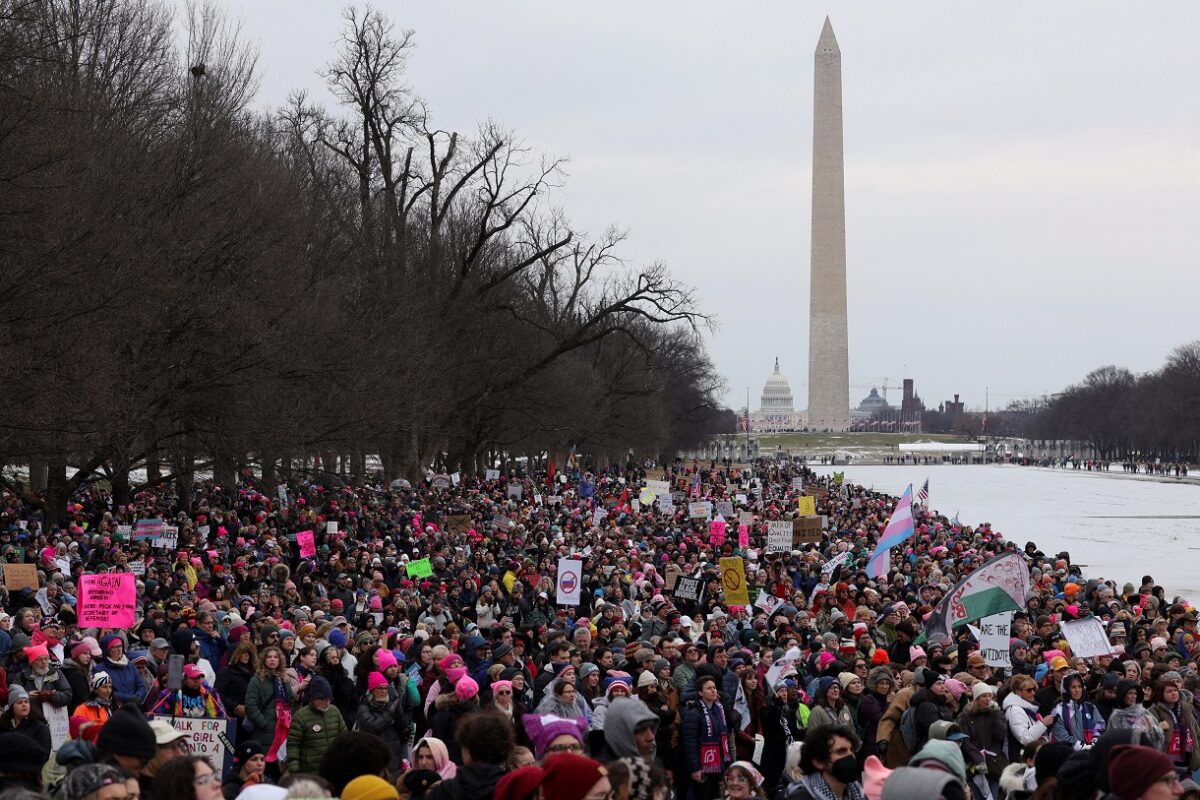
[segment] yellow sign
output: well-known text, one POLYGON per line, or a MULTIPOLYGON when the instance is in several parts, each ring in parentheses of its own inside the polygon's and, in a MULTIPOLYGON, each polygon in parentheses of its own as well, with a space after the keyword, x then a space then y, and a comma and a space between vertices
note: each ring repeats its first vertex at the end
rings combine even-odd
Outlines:
POLYGON ((720 569, 723 592, 726 603, 730 605, 741 605, 746 606, 750 603, 743 562, 741 557, 720 558, 720 569))
POLYGON ((802 516, 808 516, 816 514, 815 498, 811 496, 800 496, 798 499, 798 513, 802 516))

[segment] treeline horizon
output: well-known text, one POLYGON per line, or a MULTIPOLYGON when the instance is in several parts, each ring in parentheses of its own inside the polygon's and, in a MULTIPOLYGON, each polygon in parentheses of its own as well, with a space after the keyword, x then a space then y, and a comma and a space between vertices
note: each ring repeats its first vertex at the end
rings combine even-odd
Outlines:
POLYGON ((337 104, 327 109, 297 90, 283 108, 257 111, 258 57, 213 3, 179 6, 160 0, 0 0, 0 333, 0 361, 8 393, 0 412, 0 465, 29 464, 30 485, 1 480, 57 517, 71 492, 94 474, 109 480, 122 503, 137 489, 128 474, 143 465, 153 486, 173 481, 181 498, 189 495, 196 468, 211 468, 218 485, 233 485, 238 469, 255 464, 267 482, 289 471, 294 459, 346 457, 352 477, 364 476, 366 454, 379 454, 386 478, 419 477, 428 464, 449 471, 483 469, 501 455, 563 458, 572 448, 604 461, 661 457, 703 441, 728 423, 721 383, 700 338, 715 322, 663 264, 628 264, 618 228, 591 235, 576 228, 554 200, 565 178, 563 160, 530 150, 512 131, 489 119, 468 133, 439 130, 430 100, 404 82, 417 37, 372 8, 346 10, 338 41, 321 75, 337 104), (185 24, 179 42, 171 13, 177 11, 185 24))

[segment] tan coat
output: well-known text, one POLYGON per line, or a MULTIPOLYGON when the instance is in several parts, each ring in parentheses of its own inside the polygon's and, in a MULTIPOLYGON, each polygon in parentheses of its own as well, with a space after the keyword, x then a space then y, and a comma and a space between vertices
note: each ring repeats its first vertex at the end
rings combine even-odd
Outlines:
POLYGON ((885 766, 893 769, 898 767, 907 765, 912 755, 905 745, 900 729, 900 720, 905 710, 909 708, 912 697, 916 689, 910 686, 896 692, 887 709, 878 724, 876 739, 878 743, 886 743, 885 766))

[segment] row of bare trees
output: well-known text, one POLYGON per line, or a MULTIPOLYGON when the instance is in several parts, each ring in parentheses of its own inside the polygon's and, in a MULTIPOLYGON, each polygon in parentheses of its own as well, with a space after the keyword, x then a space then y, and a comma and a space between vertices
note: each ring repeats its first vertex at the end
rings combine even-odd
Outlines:
POLYGON ((698 336, 712 321, 660 263, 640 268, 622 260, 619 230, 593 238, 574 228, 552 198, 564 177, 563 162, 531 152, 512 132, 489 120, 470 133, 440 130, 429 103, 404 82, 415 39, 374 9, 347 11, 337 51, 322 75, 338 104, 324 109, 298 91, 283 109, 256 111, 257 56, 211 4, 177 8, 164 0, 0 0, 0 371, 5 377, 0 415, 0 466, 8 465, 5 481, 58 516, 70 491, 97 473, 111 480, 119 498, 130 496, 130 472, 144 465, 149 482, 175 481, 185 494, 198 468, 211 468, 218 483, 231 483, 236 469, 257 466, 267 482, 311 455, 345 455, 351 472, 362 475, 368 454, 381 457, 386 478, 419 475, 427 465, 470 470, 504 454, 563 454, 570 448, 604 457, 665 454, 708 437, 720 419, 720 383, 698 336), (178 43, 172 13, 184 14, 185 42, 178 43), (16 482, 13 465, 30 465, 30 482, 16 482))

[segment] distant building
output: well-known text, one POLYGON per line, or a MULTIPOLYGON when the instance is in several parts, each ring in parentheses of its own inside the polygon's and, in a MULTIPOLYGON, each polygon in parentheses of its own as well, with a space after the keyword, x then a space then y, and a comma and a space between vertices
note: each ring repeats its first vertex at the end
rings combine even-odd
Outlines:
POLYGON ((778 358, 776 358, 773 372, 764 384, 760 400, 760 410, 750 413, 750 423, 752 432, 770 432, 802 430, 805 426, 806 414, 795 411, 793 395, 788 380, 781 373, 778 358))
POLYGON ((867 414, 868 418, 877 413, 881 413, 891 409, 884 398, 880 396, 877 387, 872 387, 867 397, 862 400, 857 407, 857 411, 867 414))
POLYGON ((953 418, 963 415, 965 411, 965 403, 959 400, 959 394, 954 394, 954 401, 944 401, 942 411, 953 418))
POLYGON ((910 378, 903 379, 903 393, 900 411, 903 419, 912 419, 915 417, 918 421, 921 413, 925 410, 924 404, 919 396, 915 394, 914 385, 914 380, 910 378))

